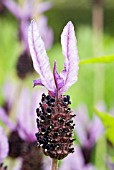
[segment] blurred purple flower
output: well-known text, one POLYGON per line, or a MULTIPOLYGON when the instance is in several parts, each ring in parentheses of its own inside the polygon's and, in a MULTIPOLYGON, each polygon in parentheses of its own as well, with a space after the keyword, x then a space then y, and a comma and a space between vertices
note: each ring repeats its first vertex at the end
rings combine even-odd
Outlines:
POLYGON ((18 104, 17 109, 17 125, 19 134, 22 139, 26 141, 30 141, 32 142, 36 141, 36 138, 34 133, 37 131, 36 122, 36 108, 39 102, 40 102, 40 98, 42 93, 42 91, 36 92, 38 93, 34 92, 32 95, 32 98, 31 95, 27 89, 24 89, 21 94, 18 104), (31 102, 31 97, 32 99, 32 105, 31 102), (25 123, 25 119, 26 117, 26 121, 25 123))
MULTIPOLYGON (((7 9, 18 19, 20 23, 19 27, 20 31, 20 37, 24 45, 25 49, 26 52, 26 49, 29 53, 28 45, 27 34, 28 27, 30 23, 30 21, 33 17, 33 15, 40 15, 44 12, 50 9, 51 8, 51 4, 48 2, 44 2, 40 3, 37 5, 35 4, 36 0, 27 0, 26 3, 24 3, 23 7, 19 6, 14 0, 2 0, 2 2, 7 9)), ((53 40, 53 34, 52 29, 47 26, 47 20, 44 16, 39 19, 42 20, 42 27, 40 27, 40 31, 43 39, 44 39, 45 46, 46 48, 50 48, 52 44, 53 40), (47 35, 46 39, 44 33, 43 32, 42 34, 42 29, 47 33, 47 35), (43 19, 45 18, 45 20, 43 19), (45 42, 46 40, 46 44, 45 42)))
POLYGON ((93 148, 95 145, 98 139, 103 135, 104 131, 104 129, 101 121, 97 116, 93 116, 93 117, 94 118, 90 119, 86 105, 80 105, 76 110, 77 116, 74 120, 76 125, 75 131, 78 139, 79 139, 80 145, 82 146, 80 146, 85 162, 85 164, 87 164, 91 161, 91 157, 93 149, 93 148))
POLYGON ((4 132, 2 127, 0 125, 0 165, 2 163, 3 159, 7 157, 9 149, 8 142, 8 140, 4 132))
POLYGON ((75 131, 77 135, 81 145, 88 148, 92 148, 100 137, 103 135, 104 129, 102 123, 98 117, 96 116, 95 116, 91 119, 90 119, 87 108, 85 105, 81 105, 76 109, 77 117, 75 118, 75 122, 77 126, 76 125, 75 131))
POLYGON ((38 22, 39 27, 41 35, 44 41, 46 49, 48 49, 52 46, 53 42, 53 32, 51 28, 49 27, 48 26, 48 22, 47 18, 42 13, 50 9, 52 5, 48 2, 42 2, 38 3, 38 1, 34 0, 27 0, 25 4, 24 2, 22 8, 16 1, 12 0, 1 0, 2 4, 18 19, 19 23, 19 38, 21 41, 24 47, 24 49, 20 55, 19 54, 18 60, 16 65, 16 69, 18 77, 22 79, 26 78, 27 74, 31 74, 34 70, 33 71, 33 66, 32 61, 30 55, 28 44, 28 40, 27 35, 28 27, 32 18, 37 16, 38 15, 40 16, 38 22))
POLYGON ((59 75, 57 71, 56 61, 54 62, 53 75, 50 68, 50 66, 48 56, 47 56, 43 41, 42 41, 37 25, 35 21, 32 21, 28 31, 28 38, 30 50, 33 62, 34 67, 37 72, 40 76, 40 79, 34 81, 34 86, 39 85, 45 86, 51 95, 54 96, 61 95, 68 90, 69 87, 77 81, 78 69, 78 52, 76 44, 76 39, 74 29, 72 22, 68 22, 68 23, 65 27, 61 36, 61 38, 62 50, 65 57, 64 68, 64 69, 59 75))
POLYGON ((4 112, 6 111, 2 108, 0 108, 0 118, 6 125, 10 130, 9 137, 9 141, 8 139, 9 145, 9 156, 13 158, 17 158, 21 157, 22 158, 18 167, 19 167, 19 169, 23 170, 28 169, 26 170, 31 170, 31 165, 33 170, 35 170, 38 166, 39 170, 43 170, 42 163, 42 155, 40 149, 37 147, 35 133, 37 131, 36 120, 36 106, 39 102, 39 100, 43 91, 42 90, 36 93, 35 90, 32 94, 27 90, 29 89, 23 89, 17 103, 18 103, 17 107, 16 118, 15 123, 13 123, 9 116, 4 112), (32 100, 32 105, 31 102, 31 98, 32 100))
POLYGON ((80 148, 78 145, 75 145, 75 152, 64 159, 61 164, 60 169, 61 170, 83 170, 81 169, 86 170, 95 170, 95 167, 90 163, 85 165, 84 158, 80 148))
POLYGON ((34 134, 37 130, 36 123, 36 113, 35 115, 36 106, 39 102, 41 95, 42 91, 36 94, 35 95, 35 91, 32 95, 33 96, 31 98, 30 95, 29 91, 26 89, 24 89, 21 94, 18 103, 17 110, 16 123, 13 123, 9 116, 5 113, 5 111, 1 106, 0 111, 0 117, 1 119, 11 131, 15 131, 17 130, 21 138, 26 141, 30 141, 32 142, 36 141, 36 138, 34 134), (32 98, 32 106, 30 98, 31 99, 32 98), (25 119, 26 117, 26 121, 25 123, 25 119))

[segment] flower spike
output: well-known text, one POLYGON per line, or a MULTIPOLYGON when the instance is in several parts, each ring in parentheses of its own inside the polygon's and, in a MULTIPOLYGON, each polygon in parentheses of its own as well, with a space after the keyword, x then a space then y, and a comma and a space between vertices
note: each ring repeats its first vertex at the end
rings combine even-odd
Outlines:
POLYGON ((34 81, 34 86, 39 85, 44 86, 48 89, 49 95, 42 94, 42 98, 39 104, 39 108, 36 109, 37 117, 36 121, 37 123, 38 132, 36 135, 38 142, 38 146, 41 147, 45 155, 49 156, 54 159, 62 159, 70 153, 74 153, 74 148, 72 147, 74 139, 72 131, 75 125, 72 120, 74 116, 69 106, 71 103, 69 95, 63 95, 63 93, 67 91, 70 86, 75 83, 77 79, 78 65, 78 54, 76 45, 76 41, 73 24, 70 22, 66 25, 61 36, 61 40, 63 53, 65 57, 64 69, 59 75, 57 69, 56 60, 54 63, 53 74, 51 73, 50 66, 47 54, 45 49, 44 44, 41 38, 35 21, 32 21, 28 31, 28 38, 30 50, 32 57, 34 67, 40 76, 40 79, 34 81))

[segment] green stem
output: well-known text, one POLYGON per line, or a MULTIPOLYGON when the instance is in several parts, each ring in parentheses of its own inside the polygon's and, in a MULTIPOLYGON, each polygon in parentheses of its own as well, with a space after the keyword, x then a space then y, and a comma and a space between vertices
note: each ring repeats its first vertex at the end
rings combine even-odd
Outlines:
POLYGON ((58 160, 56 159, 52 159, 52 165, 51 170, 58 170, 58 160))

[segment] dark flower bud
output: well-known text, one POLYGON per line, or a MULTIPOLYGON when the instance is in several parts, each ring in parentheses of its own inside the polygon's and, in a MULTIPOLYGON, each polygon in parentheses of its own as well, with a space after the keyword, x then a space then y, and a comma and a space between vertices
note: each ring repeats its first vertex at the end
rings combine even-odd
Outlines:
POLYGON ((47 115, 50 116, 51 116, 52 112, 53 111, 49 108, 47 108, 46 112, 47 110, 47 115))
POLYGON ((9 156, 13 158, 16 158, 21 156, 22 154, 22 147, 24 142, 19 136, 17 131, 13 131, 13 133, 12 131, 9 137, 9 142, 8 140, 9 144, 9 156))
MULTIPOLYGON (((21 157, 23 160, 21 170, 31 170, 32 167, 32 170, 38 170, 36 169, 43 170, 42 159, 42 154, 41 150, 37 147, 36 143, 32 142, 23 141, 19 136, 17 131, 14 131, 10 134, 9 139, 9 156, 11 156, 13 158, 21 157)), ((39 139, 40 143, 44 144, 44 140, 40 137, 39 133, 34 134, 36 135, 38 141, 39 139)), ((5 170, 8 168, 4 167, 4 168, 0 169, 1 170, 5 170)), ((44 131, 44 129, 41 130, 44 131)))
POLYGON ((18 74, 19 78, 23 79, 26 78, 27 74, 32 73, 34 69, 33 70, 33 65, 32 60, 29 53, 26 51, 25 51, 19 56, 16 67, 17 71, 17 76, 18 74))
POLYGON ((66 111, 67 113, 71 111, 71 109, 69 107, 66 111))
POLYGON ((77 114, 73 114, 72 117, 75 117, 76 115, 77 114))
POLYGON ((68 155, 69 153, 73 153, 74 149, 72 148, 71 147, 73 143, 74 139, 72 137, 73 135, 72 130, 74 127, 74 126, 72 118, 74 116, 70 108, 69 109, 70 100, 70 96, 66 95, 61 97, 57 99, 56 98, 49 95, 45 96, 47 95, 43 94, 42 97, 39 109, 36 110, 38 118, 37 120, 38 132, 36 135, 38 142, 38 146, 41 147, 44 154, 51 157, 52 158, 58 159, 62 159, 68 155), (41 110, 43 110, 43 112, 41 115, 41 110))
POLYGON ((43 92, 41 101, 43 102, 45 100, 46 96, 43 92))
POLYGON ((64 96, 63 100, 63 104, 66 105, 71 104, 70 97, 71 96, 68 95, 64 96))
POLYGON ((72 153, 74 153, 74 148, 69 148, 69 152, 72 153))
POLYGON ((47 94, 46 99, 48 102, 51 98, 51 96, 49 95, 48 96, 47 94))
POLYGON ((84 158, 85 164, 88 164, 90 162, 92 153, 93 147, 88 148, 90 147, 82 147, 81 150, 84 158))

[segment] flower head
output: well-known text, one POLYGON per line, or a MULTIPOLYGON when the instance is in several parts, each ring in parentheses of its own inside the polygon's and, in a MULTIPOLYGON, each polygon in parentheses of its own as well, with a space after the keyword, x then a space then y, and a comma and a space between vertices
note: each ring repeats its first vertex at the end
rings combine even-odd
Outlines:
POLYGON ((13 122, 9 116, 7 115, 5 110, 1 106, 0 111, 0 118, 6 125, 10 130, 9 141, 9 155, 12 157, 17 157, 21 155, 22 153, 22 147, 21 147, 24 142, 33 143, 37 140, 36 139, 34 132, 38 131, 37 130, 36 121, 35 122, 36 116, 35 111, 37 106, 36 105, 37 101, 40 101, 40 98, 42 91, 40 93, 40 91, 36 94, 37 93, 33 93, 31 96, 30 94, 28 90, 29 89, 23 89, 23 90, 18 101, 17 112, 16 118, 16 122, 14 124, 13 122), (30 98, 32 97, 32 100, 33 102, 31 106, 31 102, 30 98), (25 116, 26 118, 26 123, 25 120, 25 116), (16 146, 15 144, 16 142, 16 146))
POLYGON ((33 72, 33 66, 32 61, 30 55, 28 44, 27 33, 28 27, 30 23, 30 21, 33 17, 40 16, 38 22, 37 22, 39 26, 40 32, 44 41, 46 49, 48 49, 52 46, 53 42, 53 33, 52 29, 48 26, 48 21, 46 17, 46 16, 43 15, 44 12, 50 9, 52 5, 48 2, 42 2, 38 3, 38 1, 34 0, 26 0, 23 4, 22 6, 17 3, 13 0, 1 0, 0 2, 9 10, 18 21, 19 23, 19 40, 21 41, 24 48, 24 49, 20 55, 19 56, 16 67, 17 73, 17 74, 19 77, 19 78, 23 79, 29 74, 33 72))
POLYGON ((16 121, 15 124, 11 119, 6 113, 5 109, 1 107, 0 108, 0 118, 6 125, 11 131, 18 131, 20 137, 25 141, 30 141, 34 142, 36 139, 34 133, 37 129, 35 122, 36 116, 35 111, 37 106, 37 102, 40 102, 40 97, 42 93, 42 90, 38 92, 37 91, 37 95, 36 92, 35 92, 31 94, 30 93, 28 89, 23 89, 21 93, 19 98, 18 103, 16 110, 17 111, 16 118, 15 117, 16 121), (32 98, 32 105, 30 98, 32 98), (25 121, 25 116, 26 118, 26 124, 25 121), (23 104, 24 103, 26 104, 23 104))
MULTIPOLYGON (((17 3, 13 0, 1 0, 1 2, 15 17, 19 20, 20 26, 19 24, 20 35, 21 41, 22 41, 24 46, 27 51, 29 51, 28 49, 27 32, 28 27, 31 19, 32 19, 34 15, 39 15, 44 14, 42 13, 50 9, 51 8, 51 4, 48 2, 46 2, 38 3, 36 8, 36 0, 27 0, 25 4, 24 2, 22 7, 17 3)), ((47 21, 45 17, 42 17, 39 19, 42 20, 42 24, 43 28, 47 33, 47 37, 48 35, 47 39, 49 40, 48 43, 46 41, 46 48, 50 47, 52 43, 53 39, 53 35, 52 31, 47 25, 47 21), (45 21, 44 19, 45 18, 45 21)), ((45 36, 43 36, 43 33, 42 35, 44 38, 45 41, 45 36)), ((41 29, 40 29, 42 33, 42 29, 40 26, 41 29)), ((40 21, 39 25, 41 23, 40 21)))
POLYGON ((104 129, 101 121, 97 116, 93 116, 93 117, 94 118, 90 119, 88 111, 86 105, 82 104, 84 105, 79 105, 76 110, 77 116, 75 120, 74 118, 74 122, 75 122, 77 126, 76 125, 75 131, 81 145, 81 147, 80 147, 84 157, 85 161, 86 164, 90 162, 91 158, 91 153, 92 155, 93 148, 95 145, 98 139, 103 135, 104 131, 104 129))
MULTIPOLYGON (((37 128, 35 118, 36 120, 36 116, 35 112, 36 108, 36 103, 40 101, 40 96, 42 92, 42 90, 36 93, 37 92, 35 92, 31 94, 28 90, 29 89, 23 89, 22 93, 21 93, 17 103, 18 103, 17 108, 16 122, 14 124, 8 115, 6 114, 4 109, 2 108, 0 108, 0 119, 7 125, 10 130, 9 136, 8 138, 9 148, 9 152, 8 156, 12 157, 13 158, 21 158, 21 162, 20 169, 25 170, 30 170, 32 165, 32 169, 35 170, 38 168, 41 170, 43 169, 42 160, 42 154, 40 150, 37 146, 36 142, 36 138, 34 132, 37 132, 37 128), (33 102, 31 105, 31 97, 33 102)), ((0 169, 1 170, 3 170, 4 169, 0 169)), ((1 138, 1 133, 0 136, 1 138)), ((0 152, 1 154, 1 149, 0 152)))
POLYGON ((7 157, 9 149, 8 142, 8 140, 4 132, 2 127, 0 125, 0 164, 1 164, 4 158, 7 157))
POLYGON ((86 147, 87 148, 92 148, 95 144, 98 139, 103 135, 104 130, 101 120, 96 116, 95 116, 91 119, 90 119, 88 111, 86 105, 83 104, 83 105, 78 106, 76 110, 77 116, 76 120, 75 118, 75 123, 77 124, 77 128, 75 128, 75 131, 82 146, 86 147))
POLYGON ((49 60, 42 40, 35 21, 32 21, 28 31, 28 38, 30 50, 33 62, 34 67, 37 72, 40 76, 40 79, 34 81, 34 86, 39 85, 44 86, 47 88, 49 95, 42 94, 42 98, 40 103, 40 107, 36 109, 37 115, 38 116, 37 121, 38 132, 36 135, 38 142, 38 146, 41 147, 45 155, 49 156, 56 159, 62 159, 70 153, 74 153, 74 149, 72 146, 74 140, 72 131, 75 125, 72 119, 75 115, 74 115, 69 107, 71 103, 69 95, 63 95, 63 93, 67 91, 69 87, 77 81, 78 67, 78 54, 76 44, 76 39, 73 24, 70 22, 66 25, 61 36, 62 50, 65 57, 64 70, 58 75, 56 61, 54 62, 53 75, 50 68, 49 60))

